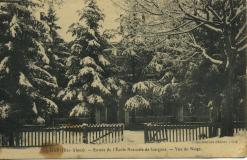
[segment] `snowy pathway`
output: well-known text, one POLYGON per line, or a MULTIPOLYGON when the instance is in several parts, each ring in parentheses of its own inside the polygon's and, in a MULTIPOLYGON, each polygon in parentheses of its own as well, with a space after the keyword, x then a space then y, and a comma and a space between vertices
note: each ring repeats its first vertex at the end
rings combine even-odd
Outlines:
POLYGON ((132 143, 139 144, 143 144, 144 142, 144 131, 135 131, 125 130, 124 133, 124 142, 128 143, 128 144, 132 143))

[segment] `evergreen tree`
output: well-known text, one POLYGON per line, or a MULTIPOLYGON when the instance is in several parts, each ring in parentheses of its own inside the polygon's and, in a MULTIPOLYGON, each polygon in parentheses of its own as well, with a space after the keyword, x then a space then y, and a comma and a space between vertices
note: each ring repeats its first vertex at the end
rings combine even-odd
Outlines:
POLYGON ((75 38, 71 43, 71 55, 68 59, 67 65, 70 67, 66 74, 69 79, 69 81, 65 90, 60 92, 59 96, 64 100, 71 100, 73 108, 68 108, 69 114, 71 117, 76 116, 76 117, 90 113, 92 117, 94 112, 96 108, 104 105, 106 97, 111 94, 110 89, 106 87, 107 82, 107 78, 109 75, 107 68, 110 64, 108 60, 104 57, 103 50, 108 46, 106 39, 100 34, 99 30, 100 26, 100 22, 103 21, 104 15, 98 7, 95 0, 87 0, 85 8, 79 12, 80 18, 80 22, 72 24, 69 30, 75 38))
MULTIPOLYGON (((1 122, 7 122, 13 120, 19 123, 23 120, 33 118, 32 121, 34 120, 39 123, 44 123, 49 116, 50 115, 58 112, 58 108, 48 95, 55 89, 58 87, 56 78, 50 73, 48 71, 51 60, 47 54, 44 46, 43 39, 48 38, 48 30, 47 26, 33 15, 33 9, 34 9, 40 6, 39 1, 22 1, 17 3, 1 3, 0 6, 0 78, 0 100, 1 122)), ((15 124, 11 123, 13 127, 15 124)))
POLYGON ((57 25, 58 18, 55 11, 53 5, 49 6, 49 7, 47 15, 43 18, 45 22, 49 27, 49 35, 50 39, 46 40, 44 43, 46 44, 47 52, 50 57, 51 61, 49 70, 50 70, 51 73, 57 77, 58 85, 60 87, 64 88, 66 85, 66 79, 64 75, 66 71, 66 65, 65 67, 66 59, 69 55, 68 51, 67 44, 58 33, 58 30, 62 28, 61 27, 57 25))
POLYGON ((50 67, 46 69, 53 75, 57 78, 58 87, 57 90, 53 91, 51 96, 54 101, 61 107, 59 114, 64 115, 63 111, 62 106, 67 105, 61 101, 57 96, 58 93, 66 87, 68 81, 65 75, 67 68, 65 64, 66 64, 66 59, 69 56, 67 44, 61 37, 58 33, 58 30, 62 28, 61 27, 57 25, 58 18, 52 2, 49 6, 47 13, 43 15, 42 19, 49 28, 48 35, 49 35, 49 39, 44 39, 44 43, 46 47, 46 51, 50 60, 50 67))

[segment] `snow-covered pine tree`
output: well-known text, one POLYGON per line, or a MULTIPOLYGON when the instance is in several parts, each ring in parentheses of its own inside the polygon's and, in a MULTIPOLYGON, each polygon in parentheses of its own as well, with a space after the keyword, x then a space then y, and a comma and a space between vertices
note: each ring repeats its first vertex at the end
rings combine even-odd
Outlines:
POLYGON ((103 106, 106 97, 111 94, 110 88, 107 88, 106 84, 108 75, 107 68, 110 64, 108 60, 104 57, 103 50, 108 46, 106 39, 99 33, 100 23, 104 18, 103 14, 97 5, 95 0, 85 0, 85 8, 79 12, 80 20, 78 23, 73 23, 70 27, 69 32, 71 32, 75 39, 71 43, 71 55, 68 59, 67 65, 70 67, 66 74, 68 75, 69 81, 65 90, 60 92, 59 96, 66 101, 71 101, 73 107, 68 109, 70 117, 76 117, 90 114, 92 118, 94 113, 94 112, 97 107, 103 106))
POLYGON ((34 9, 41 6, 38 0, 34 1, 21 1, 17 3, 1 3, 0 6, 0 78, 0 113, 1 117, 0 118, 2 122, 6 122, 10 121, 19 123, 23 120, 33 118, 27 123, 35 122, 44 123, 46 118, 50 115, 58 112, 58 108, 48 95, 50 95, 50 92, 58 87, 56 78, 47 71, 50 65, 50 61, 43 43, 42 42, 44 38, 48 38, 48 27, 33 14, 34 9))
POLYGON ((65 75, 66 69, 65 63, 66 65, 66 57, 67 59, 69 55, 68 51, 67 44, 59 34, 58 31, 61 27, 57 25, 58 18, 56 14, 56 12, 53 5, 51 4, 49 7, 47 14, 48 15, 44 15, 42 19, 49 27, 49 32, 50 39, 46 39, 44 43, 45 43, 48 55, 50 58, 50 65, 49 72, 57 78, 58 86, 62 88, 66 87, 66 79, 65 75))
MULTIPOLYGON (((65 75, 67 68, 65 64, 66 64, 66 60, 69 56, 69 50, 67 46, 67 44, 59 34, 58 30, 62 28, 56 23, 58 23, 58 19, 55 8, 56 4, 52 3, 48 3, 49 5, 48 10, 42 16, 42 20, 46 23, 49 28, 48 35, 49 33, 50 39, 44 39, 44 43, 46 47, 46 51, 50 60, 50 67, 46 69, 53 75, 57 78, 58 87, 57 90, 54 90, 51 96, 58 106, 62 106, 60 107, 67 105, 61 99, 57 97, 58 93, 66 87, 68 79, 65 75)), ((64 115, 63 110, 61 109, 58 116, 61 115, 59 114, 64 115)))

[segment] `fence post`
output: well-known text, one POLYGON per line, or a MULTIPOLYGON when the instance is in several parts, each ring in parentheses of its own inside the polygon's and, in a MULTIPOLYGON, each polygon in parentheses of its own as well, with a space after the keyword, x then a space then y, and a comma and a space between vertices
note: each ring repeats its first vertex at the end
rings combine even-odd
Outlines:
POLYGON ((217 123, 210 123, 209 126, 209 137, 217 137, 219 135, 218 130, 218 128, 221 126, 217 123))
POLYGON ((15 139, 16 143, 16 147, 19 147, 20 145, 20 132, 21 131, 17 130, 15 138, 17 139, 15 139))
POLYGON ((122 123, 121 128, 121 133, 122 137, 121 135, 121 141, 125 140, 124 139, 124 132, 123 134, 124 129, 124 125, 122 123))
POLYGON ((148 134, 147 131, 148 133, 147 125, 148 124, 144 124, 144 143, 147 143, 148 139, 148 134))
POLYGON ((9 145, 10 147, 14 147, 14 133, 15 132, 11 131, 8 136, 9 138, 9 145))
POLYGON ((83 138, 83 143, 88 144, 88 125, 87 124, 83 124, 82 126, 83 138))

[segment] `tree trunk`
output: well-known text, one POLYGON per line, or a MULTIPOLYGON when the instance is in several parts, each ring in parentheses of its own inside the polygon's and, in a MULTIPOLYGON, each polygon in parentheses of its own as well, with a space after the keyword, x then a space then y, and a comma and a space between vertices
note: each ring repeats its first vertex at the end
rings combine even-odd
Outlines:
POLYGON ((222 124, 221 129, 221 137, 226 136, 233 136, 233 103, 233 97, 232 90, 233 92, 232 80, 230 79, 231 73, 228 73, 227 86, 224 97, 223 98, 222 118, 221 120, 222 124))
POLYGON ((91 123, 95 124, 96 122, 96 116, 95 118, 96 114, 95 116, 96 109, 94 107, 94 109, 90 111, 90 115, 89 119, 90 123, 91 123))
POLYGON ((132 110, 131 113, 131 123, 136 123, 136 115, 135 110, 132 110))
POLYGON ((14 147, 14 132, 10 132, 8 136, 9 138, 9 145, 10 147, 14 147))
POLYGON ((224 52, 226 56, 225 73, 226 71, 226 84, 224 92, 224 96, 222 102, 221 131, 221 137, 226 136, 233 136, 234 131, 233 122, 233 91, 234 77, 235 79, 234 73, 235 75, 234 70, 236 50, 232 49, 236 47, 233 46, 234 38, 235 36, 232 35, 232 31, 231 27, 226 24, 225 25, 224 30, 223 35, 224 33, 224 52))
POLYGON ((209 135, 210 139, 211 137, 215 137, 218 136, 218 127, 216 123, 211 123, 209 127, 209 135))
POLYGON ((219 111, 219 106, 217 106, 214 104, 213 103, 213 108, 210 110, 209 111, 210 124, 209 129, 209 137, 214 137, 218 136, 218 116, 219 112, 218 109, 219 111))
POLYGON ((227 63, 229 64, 226 64, 226 84, 224 92, 224 96, 222 102, 222 107, 221 132, 221 137, 226 136, 233 136, 234 131, 233 124, 233 90, 234 72, 234 59, 233 52, 231 48, 231 45, 226 43, 226 48, 225 53, 227 53, 228 62, 227 63))

